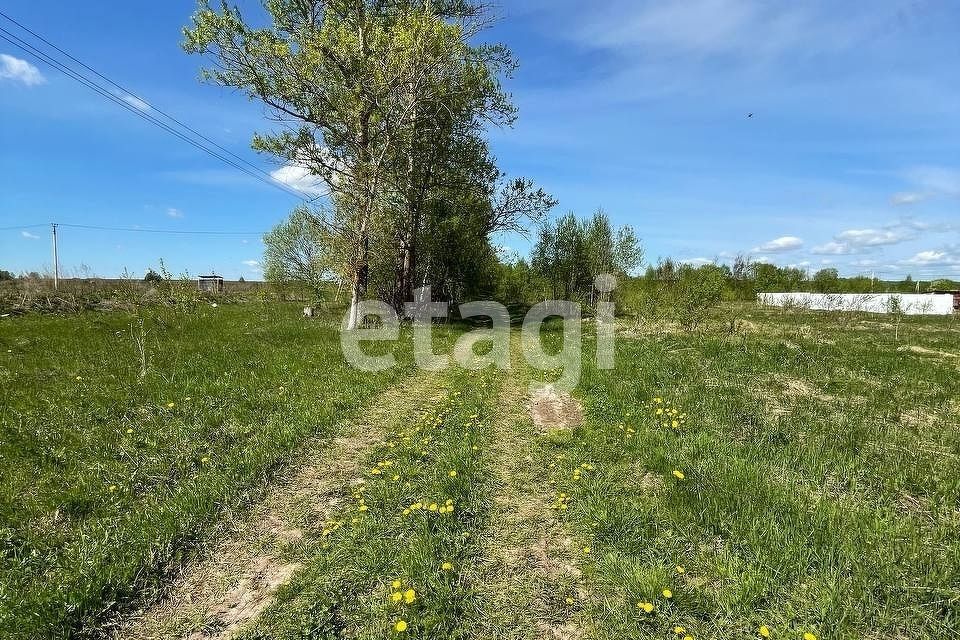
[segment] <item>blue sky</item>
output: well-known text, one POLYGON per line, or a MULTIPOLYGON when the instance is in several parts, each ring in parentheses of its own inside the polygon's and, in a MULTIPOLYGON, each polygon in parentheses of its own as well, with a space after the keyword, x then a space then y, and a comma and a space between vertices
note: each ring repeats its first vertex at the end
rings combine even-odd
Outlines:
MULTIPOLYGON (((534 177, 561 201, 556 213, 572 210, 585 216, 601 206, 619 224, 633 224, 651 261, 665 255, 691 261, 728 261, 737 253, 813 270, 826 266, 882 277, 960 275, 960 30, 960 4, 946 0, 896 0, 864 3, 697 0, 677 2, 532 0, 503 3, 500 22, 484 36, 508 44, 518 56, 521 70, 507 83, 521 112, 514 128, 490 132, 494 150, 507 173, 534 177)), ((258 235, 285 217, 297 200, 206 155, 127 112, 0 39, 0 227, 48 223, 253 233, 229 236, 196 236, 60 228, 60 260, 64 272, 116 276, 126 269, 138 276, 163 258, 171 272, 215 270, 229 277, 258 278, 262 249, 258 235)), ((179 30, 195 8, 193 2, 127 3, 6 0, 3 10, 114 80, 243 157, 303 188, 297 169, 283 168, 249 150, 252 132, 270 127, 262 109, 236 93, 197 82, 200 60, 181 52, 179 30)), ((49 228, 0 229, 0 267, 16 271, 50 269, 49 228)), ((530 245, 522 237, 497 239, 523 254, 530 245)))

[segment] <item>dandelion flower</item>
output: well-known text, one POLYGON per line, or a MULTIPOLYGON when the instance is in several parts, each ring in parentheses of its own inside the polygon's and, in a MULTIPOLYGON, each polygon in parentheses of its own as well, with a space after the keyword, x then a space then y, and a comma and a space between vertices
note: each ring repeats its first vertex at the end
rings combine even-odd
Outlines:
POLYGON ((171 408, 171 409, 175 407, 175 403, 173 402, 168 402, 166 406, 168 407, 166 408, 171 408))
POLYGON ((431 503, 428 508, 431 511, 437 511, 438 509, 438 505, 435 503, 431 503))
POLYGON ((451 477, 456 477, 457 475, 457 471, 455 470, 450 470, 448 474, 451 477))
POLYGON ((694 640, 692 636, 689 635, 685 635, 687 636, 684 636, 683 640, 694 640))
POLYGON ((682 574, 686 571, 685 570, 684 566, 681 565, 677 565, 676 567, 676 571, 678 574, 682 574))
POLYGON ((401 586, 401 581, 399 580, 393 580, 390 586, 394 589, 399 589, 401 586))
POLYGON ((393 592, 391 595, 391 599, 394 603, 398 603, 402 600, 403 596, 400 592, 393 592))
POLYGON ((588 554, 589 554, 591 550, 589 546, 583 548, 583 553, 588 554))
POLYGON ((677 479, 681 480, 685 479, 685 475, 682 471, 675 469, 672 473, 677 479))
POLYGON ((131 434, 133 433, 133 429, 132 428, 128 428, 126 431, 127 434, 131 434))
POLYGON ((765 638, 769 638, 770 636, 770 632, 769 628, 765 625, 763 625, 759 627, 758 632, 761 637, 765 638))
POLYGON ((669 589, 664 589, 662 592, 663 597, 667 599, 671 599, 673 596, 673 592, 669 589))
POLYGON ((115 485, 111 485, 107 488, 110 492, 114 492, 117 490, 117 486, 115 485))
POLYGON ((210 460, 210 458, 206 456, 205 456, 201 458, 201 463, 205 464, 209 462, 210 460))
POLYGON ((405 632, 408 626, 407 622, 401 619, 397 621, 394 625, 394 630, 399 633, 405 632))
POLYGON ((367 505, 363 504, 362 504, 358 506, 358 511, 362 512, 366 512, 368 509, 367 505))
POLYGON ((675 626, 673 630, 676 635, 681 635, 685 633, 685 628, 681 626, 675 626))
POLYGON ((638 602, 638 608, 642 609, 645 613, 649 614, 653 612, 654 608, 653 604, 649 602, 638 602))
POLYGON ((810 632, 805 632, 803 635, 803 640, 817 640, 817 636, 810 632))
POLYGON ((574 599, 571 597, 567 597, 566 599, 565 597, 565 602, 569 605, 573 605, 574 603, 574 599))
POLYGON ((414 589, 410 588, 404 592, 403 597, 405 604, 409 604, 413 603, 416 599, 416 593, 414 589))
POLYGON ((443 562, 441 566, 441 570, 448 571, 452 570, 453 566, 450 562, 443 562))

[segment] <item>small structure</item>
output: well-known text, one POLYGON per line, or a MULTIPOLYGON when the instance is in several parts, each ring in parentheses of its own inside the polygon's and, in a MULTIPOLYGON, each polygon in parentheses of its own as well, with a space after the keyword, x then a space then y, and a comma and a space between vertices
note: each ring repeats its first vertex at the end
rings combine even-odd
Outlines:
POLYGON ((934 294, 947 294, 952 295, 953 299, 953 307, 955 311, 960 311, 960 290, 954 289, 937 289, 929 291, 929 293, 934 294))
POLYGON ((203 292, 214 293, 223 293, 223 277, 218 275, 202 275, 198 277, 198 290, 203 292))

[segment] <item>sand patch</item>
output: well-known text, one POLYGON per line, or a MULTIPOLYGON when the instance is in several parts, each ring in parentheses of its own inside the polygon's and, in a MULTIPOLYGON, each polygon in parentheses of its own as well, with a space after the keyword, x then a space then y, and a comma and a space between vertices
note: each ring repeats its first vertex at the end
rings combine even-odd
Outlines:
POLYGON ((530 399, 530 415, 533 421, 535 429, 540 433, 547 433, 553 430, 571 429, 583 423, 583 415, 579 402, 570 395, 557 389, 553 385, 547 384, 533 392, 530 399))

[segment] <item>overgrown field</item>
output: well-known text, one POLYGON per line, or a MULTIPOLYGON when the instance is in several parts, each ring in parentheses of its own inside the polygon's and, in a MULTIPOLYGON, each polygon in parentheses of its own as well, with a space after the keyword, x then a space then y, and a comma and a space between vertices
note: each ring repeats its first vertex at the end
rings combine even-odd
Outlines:
MULTIPOLYGON (((336 325, 329 319, 307 321, 285 305, 248 304, 195 310, 19 317, 0 324, 0 528, 0 637, 69 637, 79 632, 145 637, 353 638, 952 638, 960 636, 960 345, 953 318, 906 318, 898 328, 890 318, 724 308, 698 332, 621 321, 614 371, 596 369, 592 335, 584 340, 582 381, 571 397, 549 396, 550 410, 529 410, 532 389, 558 376, 523 363, 519 331, 511 331, 511 371, 414 370, 408 334, 395 348, 402 366, 379 374, 358 373, 343 362, 336 325), (167 569, 216 561, 192 550, 205 541, 231 537, 251 552, 258 575, 284 576, 265 588, 238 562, 225 562, 222 590, 171 581, 167 569), (262 497, 285 478, 287 485, 315 478, 280 501, 262 497), (256 537, 219 525, 242 518, 252 508, 256 537), (220 605, 187 612, 180 603, 210 600, 220 605), (239 612, 230 598, 259 603, 239 612), (328 449, 336 460, 303 459, 328 449), (129 612, 144 607, 149 626, 129 612)), ((440 330, 435 351, 444 353, 465 327, 440 330)), ((553 323, 542 333, 543 342, 559 348, 560 328, 553 323)))

